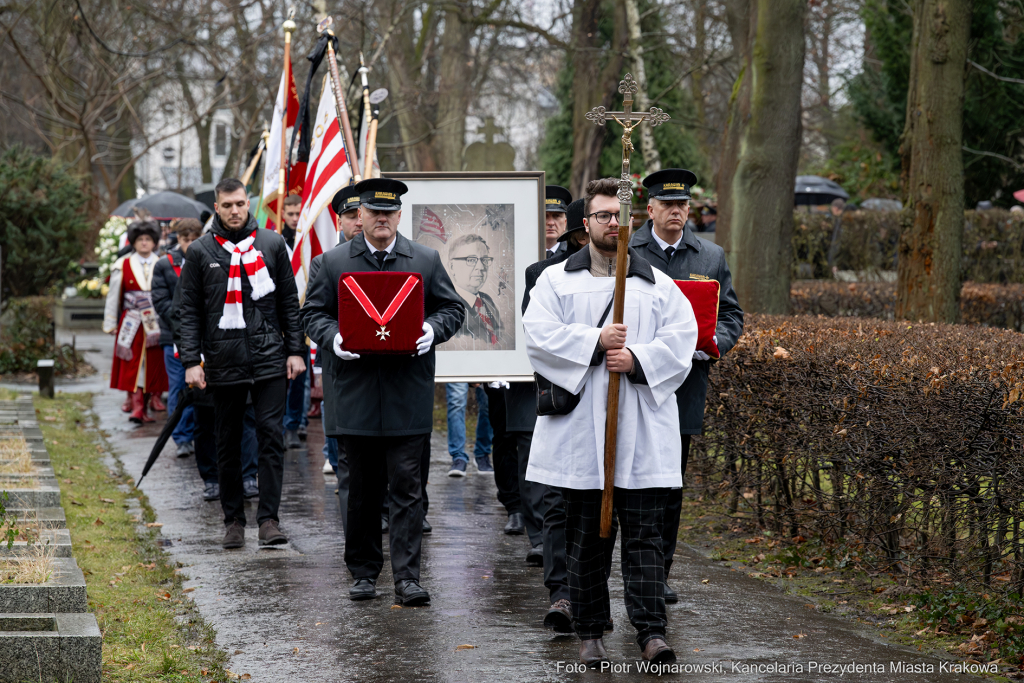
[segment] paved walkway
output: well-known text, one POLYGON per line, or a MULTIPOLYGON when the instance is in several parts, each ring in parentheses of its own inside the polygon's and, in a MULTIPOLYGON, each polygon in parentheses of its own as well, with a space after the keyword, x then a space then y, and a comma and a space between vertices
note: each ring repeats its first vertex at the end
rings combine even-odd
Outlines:
MULTIPOLYGON (((540 569, 525 565, 526 540, 501 534, 506 516, 496 500, 493 478, 473 473, 463 480, 445 477, 449 462, 443 435, 434 434, 429 489, 433 530, 423 543, 422 583, 433 595, 430 608, 392 608, 390 569, 380 577, 383 598, 355 604, 346 598, 350 580, 343 561, 344 540, 333 478, 322 475, 320 421, 312 421, 308 449, 287 452, 280 519, 292 542, 281 549, 257 549, 254 506, 247 502, 247 548, 228 552, 219 547, 223 532, 219 503, 204 503, 193 458, 177 459, 170 444, 142 485, 157 513, 173 559, 187 565, 199 610, 216 627, 218 644, 231 654, 230 669, 252 675, 252 681, 549 681, 612 679, 611 674, 565 672, 577 661, 578 643, 574 637, 556 637, 541 627, 547 600, 540 569)), ((674 677, 692 681, 951 681, 965 678, 939 672, 939 661, 883 642, 866 628, 805 608, 806 600, 785 596, 762 583, 682 548, 673 570, 673 582, 682 602, 669 608, 670 640, 683 663, 706 668, 707 672, 674 677), (884 669, 842 675, 812 669, 814 661, 822 665, 860 664, 884 669), (936 674, 910 674, 893 672, 890 662, 934 665, 936 674), (758 670, 733 670, 733 662, 758 670), (773 672, 776 663, 790 671, 773 672)), ((138 477, 160 425, 132 426, 118 408, 123 396, 103 388, 108 379, 104 375, 63 389, 97 391, 94 407, 129 473, 138 477)), ((630 668, 613 676, 616 681, 649 680, 635 669, 639 653, 623 607, 621 579, 616 565, 611 584, 615 631, 604 639, 614 664, 630 668)), ((90 360, 103 371, 109 367, 110 337, 79 337, 78 347, 101 349, 90 360)))

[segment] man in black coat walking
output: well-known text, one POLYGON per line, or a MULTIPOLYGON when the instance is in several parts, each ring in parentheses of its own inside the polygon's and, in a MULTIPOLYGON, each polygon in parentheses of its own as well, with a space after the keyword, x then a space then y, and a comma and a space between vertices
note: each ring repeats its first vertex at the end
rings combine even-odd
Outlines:
POLYGON ((397 234, 404 182, 381 178, 364 180, 354 188, 360 196, 363 234, 323 254, 320 268, 308 286, 302 316, 305 333, 322 349, 325 408, 322 416, 326 435, 343 439, 351 471, 345 561, 355 581, 349 593, 353 601, 377 598, 376 583, 383 566, 380 514, 382 502, 390 487, 390 553, 397 604, 414 606, 429 603, 429 594, 419 585, 422 530, 421 456, 432 431, 435 359, 434 346, 450 339, 462 325, 465 311, 437 252, 397 234), (342 350, 338 322, 338 283, 343 274, 374 271, 421 273, 423 282, 424 322, 415 355, 358 355, 342 350))
POLYGON ((282 483, 284 444, 281 429, 286 393, 286 381, 303 373, 305 347, 299 323, 297 291, 284 239, 273 231, 260 229, 251 214, 244 185, 235 178, 221 180, 215 188, 216 214, 211 231, 190 245, 180 280, 181 295, 179 356, 186 370, 186 383, 200 387, 211 386, 216 406, 215 420, 221 499, 227 529, 223 543, 224 548, 243 547, 245 521, 241 471, 242 423, 249 395, 256 415, 259 456, 258 476, 260 501, 257 515, 260 545, 274 545, 288 542, 279 527, 278 512, 282 483))
MULTIPOLYGON (((718 318, 715 339, 720 352, 723 356, 735 345, 743 329, 743 315, 731 282, 731 274, 721 247, 709 241, 699 239, 685 226, 689 212, 690 188, 697 180, 691 171, 680 169, 664 169, 646 177, 642 183, 649 193, 648 213, 651 218, 632 236, 629 244, 655 268, 678 280, 717 280, 720 285, 718 318)), ((712 359, 700 350, 694 353, 692 368, 683 384, 676 392, 682 441, 682 471, 684 476, 692 435, 701 435, 709 369, 712 359)), ((669 494, 662 531, 666 581, 677 541, 682 499, 682 489, 672 489, 669 494)), ((666 582, 665 597, 668 603, 678 602, 678 597, 666 582)))

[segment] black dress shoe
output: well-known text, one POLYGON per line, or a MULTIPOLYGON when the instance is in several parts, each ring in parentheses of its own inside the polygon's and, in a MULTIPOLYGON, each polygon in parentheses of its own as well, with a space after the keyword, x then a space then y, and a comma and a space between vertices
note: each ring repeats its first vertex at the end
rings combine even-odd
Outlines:
POLYGON ((298 449, 302 448, 302 444, 296 431, 294 430, 289 430, 285 432, 284 441, 284 445, 285 449, 298 449))
POLYGON ((656 664, 666 664, 676 662, 676 657, 674 653, 664 640, 659 637, 655 637, 650 639, 643 649, 642 656, 643 660, 656 664))
POLYGON ((422 534, 428 534, 432 532, 432 527, 426 519, 424 518, 422 522, 422 534))
POLYGON ((664 599, 667 604, 675 604, 679 602, 678 596, 672 588, 666 582, 664 585, 664 599))
POLYGON ((385 534, 389 533, 389 519, 386 517, 381 517, 381 534, 385 534))
POLYGON ((526 556, 526 563, 531 566, 542 567, 543 565, 543 549, 542 545, 537 545, 529 550, 526 556))
POLYGON ((560 599, 551 605, 544 619, 544 626, 558 633, 573 633, 571 602, 566 599, 560 599))
POLYGON ((590 668, 596 668, 600 666, 601 662, 609 661, 608 655, 604 647, 602 638, 597 639, 583 640, 580 649, 580 661, 590 668))
POLYGON ((359 601, 373 599, 378 597, 375 587, 375 579, 362 578, 356 580, 350 590, 350 599, 354 601, 359 601))
POLYGON ((525 530, 525 522, 522 513, 516 512, 508 515, 508 521, 504 528, 504 533, 508 535, 522 535, 525 530))
POLYGON ((416 580, 406 579, 398 582, 395 586, 395 603, 400 605, 409 606, 419 606, 428 604, 430 600, 428 592, 420 586, 416 580))

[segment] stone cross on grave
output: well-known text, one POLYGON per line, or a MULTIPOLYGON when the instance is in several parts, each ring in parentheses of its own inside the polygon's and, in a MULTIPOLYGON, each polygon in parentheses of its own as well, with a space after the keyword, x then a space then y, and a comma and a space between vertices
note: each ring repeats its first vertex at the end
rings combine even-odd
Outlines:
MULTIPOLYGON (((587 119, 603 127, 608 120, 614 120, 624 128, 622 139, 622 164, 618 195, 621 204, 631 206, 632 192, 632 182, 630 174, 630 155, 634 148, 631 139, 631 131, 641 123, 647 120, 653 127, 668 121, 671 117, 658 107, 652 107, 649 112, 632 112, 633 96, 640 89, 631 74, 627 73, 619 84, 618 92, 624 95, 623 112, 609 112, 602 106, 596 107, 586 114, 587 119)), ((620 218, 620 225, 629 225, 620 218)))
POLYGON ((463 170, 476 172, 491 171, 515 171, 515 149, 507 142, 494 142, 494 136, 504 134, 503 129, 495 125, 493 117, 486 117, 484 125, 478 127, 474 132, 485 136, 485 141, 472 143, 464 152, 463 170))

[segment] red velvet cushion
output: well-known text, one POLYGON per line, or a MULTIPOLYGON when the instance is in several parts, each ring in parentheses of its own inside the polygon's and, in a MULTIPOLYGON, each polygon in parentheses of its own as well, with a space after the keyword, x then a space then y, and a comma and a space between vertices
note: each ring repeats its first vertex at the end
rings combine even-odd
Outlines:
POLYGON ((339 280, 338 318, 343 350, 360 354, 414 354, 416 350, 416 340, 423 335, 424 307, 422 276, 418 273, 396 272, 360 272, 342 275, 339 280), (410 278, 413 278, 408 295, 390 318, 384 324, 384 334, 381 334, 381 324, 374 319, 373 310, 383 317, 410 278), (369 314, 357 297, 356 289, 361 290, 372 305, 369 314))
POLYGON ((713 338, 716 333, 719 303, 720 283, 715 280, 675 280, 676 284, 689 301, 693 309, 698 327, 698 337, 696 350, 702 351, 711 357, 716 359, 720 358, 720 352, 713 338))

